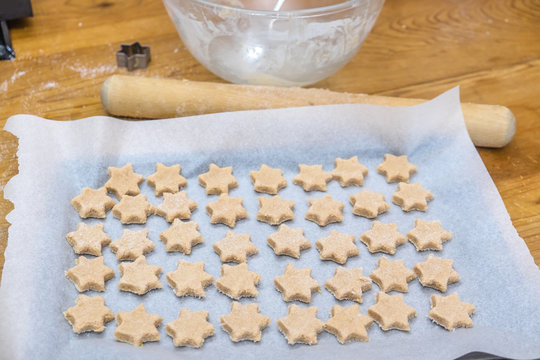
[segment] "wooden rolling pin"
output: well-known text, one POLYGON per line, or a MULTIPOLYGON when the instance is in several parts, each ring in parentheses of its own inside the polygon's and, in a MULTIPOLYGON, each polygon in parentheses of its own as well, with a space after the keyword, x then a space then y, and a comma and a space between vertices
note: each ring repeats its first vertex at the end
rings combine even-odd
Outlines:
MULTIPOLYGON (((101 91, 101 101, 107 112, 113 115, 137 118, 166 118, 232 111, 280 108, 315 105, 340 104, 369 104, 395 106, 409 106, 419 104, 427 100, 333 92, 325 89, 307 88, 292 88, 226 84, 180 80, 113 75, 104 82, 101 91)), ((509 109, 503 106, 462 103, 462 111, 470 137, 476 146, 497 148, 505 146, 512 138, 515 132, 515 117, 509 109)))

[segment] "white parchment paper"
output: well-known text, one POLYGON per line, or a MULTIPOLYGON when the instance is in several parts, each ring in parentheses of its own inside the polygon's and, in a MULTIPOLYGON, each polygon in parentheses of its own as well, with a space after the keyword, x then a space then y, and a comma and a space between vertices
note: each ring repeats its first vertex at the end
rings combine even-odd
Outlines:
MULTIPOLYGON (((540 273, 522 239, 517 235, 495 187, 466 132, 459 105, 459 94, 456 88, 425 104, 405 109, 364 105, 343 105, 229 113, 174 119, 132 122, 99 116, 71 122, 57 122, 26 115, 11 116, 4 128, 19 137, 19 174, 7 184, 4 195, 16 205, 7 218, 11 224, 0 294, 0 357, 7 359, 68 359, 157 358, 161 359, 234 358, 454 358, 475 350, 516 358, 540 357, 540 273), (397 186, 388 183, 375 171, 385 153, 406 154, 419 169, 411 181, 420 183, 436 195, 427 212, 404 212, 395 205, 377 220, 396 223, 403 234, 413 228, 414 219, 440 220, 444 228, 454 235, 436 255, 452 259, 462 281, 449 286, 448 293, 458 292, 462 300, 475 304, 474 327, 449 332, 429 321, 430 296, 438 291, 422 287, 417 280, 410 283, 404 302, 416 308, 418 316, 411 321, 411 333, 395 331, 384 332, 376 325, 369 329, 370 342, 340 345, 333 335, 322 332, 317 346, 288 345, 276 325, 277 319, 286 315, 287 305, 273 286, 273 278, 282 273, 289 261, 298 267, 313 267, 313 276, 321 285, 333 275, 336 263, 320 260, 315 246, 302 253, 300 260, 275 256, 265 239, 278 228, 256 221, 258 201, 248 174, 263 163, 283 169, 289 185, 279 193, 284 198, 296 201, 295 219, 287 225, 303 228, 311 243, 333 230, 359 235, 368 230, 372 221, 352 214, 348 196, 365 188, 384 193, 389 201, 397 186), (187 194, 200 205, 193 215, 206 241, 194 248, 191 256, 167 252, 158 235, 169 227, 163 218, 151 215, 146 225, 123 226, 109 213, 104 222, 106 231, 115 241, 124 229, 147 229, 157 248, 146 256, 148 263, 160 265, 164 270, 160 278, 165 287, 142 296, 118 291, 118 261, 108 248, 104 249, 105 262, 117 275, 106 284, 105 300, 113 312, 128 311, 143 302, 148 312, 162 315, 161 341, 138 347, 114 341, 115 322, 109 323, 104 333, 74 334, 61 312, 74 305, 78 292, 64 274, 77 257, 64 238, 81 220, 69 202, 85 187, 99 188, 107 181, 107 166, 121 166, 131 161, 136 172, 148 176, 154 172, 156 162, 183 165, 182 174, 188 179, 187 194), (219 316, 229 313, 231 300, 210 286, 205 299, 177 298, 167 283, 164 274, 175 270, 178 259, 206 262, 206 271, 218 279, 221 264, 211 245, 225 236, 227 226, 210 224, 204 207, 218 197, 205 195, 196 178, 213 162, 221 166, 232 165, 240 186, 230 194, 243 197, 250 219, 239 221, 233 231, 250 234, 260 253, 248 259, 250 269, 263 275, 257 299, 242 299, 241 303, 259 302, 261 312, 272 319, 260 343, 233 343, 219 325, 219 316), (328 193, 346 204, 343 222, 322 228, 304 219, 308 199, 325 195, 320 192, 306 193, 292 182, 298 163, 320 164, 330 172, 336 157, 348 158, 355 155, 370 169, 363 187, 341 188, 335 180, 328 184, 328 193), (163 325, 176 319, 181 307, 208 311, 216 332, 201 349, 175 348, 163 325)), ((326 322, 333 304, 352 305, 352 301, 337 301, 326 289, 313 295, 311 306, 318 306, 318 317, 326 322)), ((370 254, 359 240, 360 256, 348 260, 346 267, 362 267, 366 274, 372 273, 381 254, 370 254)), ((408 268, 425 259, 429 252, 417 253, 412 243, 401 245, 392 259, 403 259, 408 268)), ((364 294, 363 313, 375 302, 376 284, 364 294)), ((161 202, 145 182, 141 189, 155 205, 161 202)), ((104 221, 84 220, 91 224, 104 221)))

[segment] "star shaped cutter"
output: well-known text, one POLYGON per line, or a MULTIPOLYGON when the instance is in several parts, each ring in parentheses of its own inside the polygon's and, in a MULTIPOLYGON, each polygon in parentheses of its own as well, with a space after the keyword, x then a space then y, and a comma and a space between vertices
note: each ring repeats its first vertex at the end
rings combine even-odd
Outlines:
POLYGON ((131 44, 121 44, 121 50, 116 52, 117 66, 120 67, 126 67, 128 71, 132 71, 136 69, 140 69, 147 68, 148 64, 151 60, 150 46, 142 46, 138 41, 131 44))

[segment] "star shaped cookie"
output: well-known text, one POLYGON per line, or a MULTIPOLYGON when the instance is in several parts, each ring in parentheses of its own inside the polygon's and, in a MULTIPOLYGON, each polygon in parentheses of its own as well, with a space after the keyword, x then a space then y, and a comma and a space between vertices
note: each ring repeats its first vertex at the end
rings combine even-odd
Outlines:
POLYGON ((227 315, 220 316, 220 321, 223 328, 229 334, 232 341, 237 342, 247 340, 257 342, 261 340, 262 334, 262 330, 267 327, 270 322, 270 318, 261 314, 258 307, 258 304, 255 303, 244 305, 234 300, 231 305, 231 312, 227 315))
POLYGON ((313 165, 299 164, 299 174, 293 178, 293 183, 301 186, 306 191, 326 191, 327 187, 327 183, 332 179, 332 175, 322 169, 322 165, 313 165))
POLYGON ((331 317, 323 326, 326 331, 336 336, 337 340, 342 344, 348 341, 354 340, 359 341, 369 341, 369 338, 367 334, 367 328, 371 327, 373 323, 373 319, 369 316, 362 314, 358 305, 355 304, 348 307, 343 307, 338 305, 334 305, 331 310, 331 317))
POLYGON ((276 255, 286 255, 298 259, 302 250, 311 248, 311 244, 304 235, 304 230, 301 228, 291 228, 284 224, 279 226, 279 227, 277 232, 270 235, 267 239, 267 243, 274 251, 276 255))
POLYGON ((274 284, 277 290, 282 293, 283 301, 290 301, 297 300, 310 304, 312 292, 320 292, 321 288, 318 282, 311 277, 312 268, 297 268, 293 265, 289 263, 286 267, 283 275, 276 276, 274 279, 274 284))
POLYGON ((116 317, 116 321, 118 326, 114 333, 115 339, 119 341, 134 344, 132 345, 142 346, 143 342, 152 341, 160 341, 160 336, 157 327, 162 323, 163 319, 159 315, 147 313, 143 304, 140 304, 133 310, 129 312, 119 312, 116 317))
POLYGON ((390 224, 384 224, 378 221, 373 221, 371 230, 369 230, 360 236, 360 240, 366 245, 371 253, 380 252, 391 254, 395 254, 396 248, 406 242, 406 238, 398 231, 397 224, 392 223, 390 224))
POLYGON ((368 313, 379 325, 382 330, 387 331, 393 329, 406 331, 410 331, 409 320, 417 315, 416 310, 412 307, 404 303, 403 297, 401 294, 391 295, 381 292, 376 294, 376 304, 368 308, 368 313))
POLYGON ((221 223, 233 228, 235 225, 237 220, 243 219, 248 217, 248 214, 246 210, 243 206, 243 201, 241 197, 230 197, 226 194, 221 194, 218 200, 211 202, 206 206, 206 210, 210 217, 210 221, 212 224, 221 223))
POLYGON ((149 252, 155 248, 155 244, 150 240, 148 238, 148 229, 136 231, 125 229, 119 239, 110 243, 109 247, 116 256, 118 260, 134 260, 140 256, 149 252))
POLYGON ((105 184, 107 191, 112 193, 118 198, 116 199, 121 199, 123 195, 137 195, 140 193, 139 184, 144 181, 144 176, 134 173, 131 163, 127 163, 124 167, 120 168, 112 167, 108 167, 109 179, 105 184))
POLYGON ((115 205, 112 210, 114 216, 120 220, 122 224, 142 224, 146 223, 147 217, 154 213, 155 207, 148 202, 146 196, 142 194, 134 196, 126 195, 122 196, 120 202, 115 205))
POLYGON ((284 335, 286 337, 289 344, 302 343, 312 345, 318 343, 318 334, 322 332, 324 323, 317 318, 317 307, 302 308, 292 303, 288 308, 287 316, 278 319, 277 324, 279 329, 284 335))
POLYGON ((81 194, 72 199, 71 203, 81 218, 106 218, 106 213, 115 205, 115 201, 107 195, 107 190, 103 187, 95 190, 87 187, 82 189, 81 194))
POLYGON ((256 287, 262 277, 257 273, 249 271, 247 263, 242 263, 236 266, 224 265, 221 266, 221 278, 216 279, 216 286, 219 291, 228 296, 234 299, 238 299, 242 297, 256 297, 258 294, 256 287))
POLYGON ((409 211, 413 210, 426 211, 428 207, 427 202, 432 200, 434 196, 431 192, 423 188, 420 183, 408 184, 401 181, 398 185, 397 190, 394 194, 392 198, 392 202, 397 205, 401 207, 403 211, 409 211))
POLYGON ((353 214, 364 217, 369 218, 374 218, 388 210, 390 206, 385 200, 385 196, 381 193, 377 193, 369 190, 365 190, 361 192, 354 194, 349 197, 350 202, 353 207, 353 214))
POLYGON ((331 260, 337 263, 342 264, 346 263, 347 259, 350 257, 356 256, 360 253, 359 250, 355 244, 355 235, 341 233, 337 231, 332 231, 328 237, 321 238, 316 241, 316 246, 320 254, 320 258, 323 260, 331 260))
POLYGON ((428 315, 429 318, 439 325, 448 330, 453 330, 457 327, 473 327, 473 322, 470 316, 475 312, 475 305, 461 301, 457 293, 454 293, 445 297, 435 294, 431 296, 431 309, 428 315))
POLYGON ((78 334, 89 331, 98 332, 103 332, 105 328, 105 323, 114 320, 114 313, 109 308, 105 306, 105 300, 102 296, 91 297, 84 295, 79 295, 76 301, 76 305, 67 309, 63 314, 66 319, 72 326, 74 332, 78 334))
POLYGON ((338 180, 341 186, 344 187, 353 185, 358 186, 363 186, 364 176, 368 175, 368 168, 363 165, 359 163, 357 155, 348 159, 336 158, 335 161, 335 168, 331 173, 333 180, 338 180))
POLYGON ((209 166, 209 172, 199 175, 198 180, 200 185, 204 187, 207 195, 214 194, 228 194, 229 190, 237 187, 238 185, 236 178, 232 175, 233 167, 224 167, 222 168, 212 163, 209 166))
POLYGON ((343 215, 342 213, 345 205, 342 202, 332 199, 331 195, 327 195, 321 198, 313 199, 308 200, 309 207, 307 212, 305 218, 316 223, 320 226, 325 226, 331 223, 339 222, 343 221, 343 215))
POLYGON ((395 156, 391 154, 384 154, 384 161, 377 167, 377 171, 381 174, 385 176, 388 183, 395 182, 408 182, 411 175, 417 172, 417 168, 413 164, 409 163, 406 155, 399 156, 395 156))
POLYGON ((378 267, 370 274, 370 278, 378 285, 383 292, 397 291, 404 292, 408 292, 408 283, 416 278, 415 272, 405 267, 403 260, 398 260, 392 261, 383 256, 377 262, 378 267))
POLYGON ((163 271, 161 267, 154 265, 148 265, 145 256, 141 255, 132 262, 122 262, 119 266, 120 273, 123 274, 117 287, 122 291, 131 292, 139 295, 143 295, 150 291, 150 290, 162 288, 162 285, 158 278, 159 274, 163 271))
POLYGON ((221 240, 213 244, 214 251, 219 255, 222 262, 228 262, 243 263, 247 261, 247 257, 258 253, 258 249, 250 239, 250 234, 236 234, 231 231, 227 231, 225 237, 221 240))
POLYGON ((293 209, 295 205, 295 201, 285 200, 278 195, 269 198, 263 197, 259 197, 259 204, 260 208, 257 214, 257 220, 267 223, 271 225, 277 225, 282 223, 286 221, 294 219, 294 214, 293 209))
POLYGON ((258 171, 251 171, 249 174, 254 186, 254 190, 258 192, 274 195, 278 193, 278 191, 287 186, 287 180, 283 177, 283 173, 281 169, 272 168, 264 164, 263 163, 258 171))
POLYGON ((430 287, 438 290, 445 293, 448 285, 460 281, 460 276, 453 268, 453 260, 449 259, 437 258, 433 254, 429 254, 424 262, 421 262, 414 265, 413 269, 422 285, 426 287, 430 287))
POLYGON ((209 274, 204 271, 204 262, 191 263, 183 260, 178 260, 176 271, 167 273, 166 277, 169 284, 173 289, 175 293, 178 297, 186 296, 190 295, 196 297, 201 298, 205 297, 205 288, 213 283, 214 278, 209 274))
POLYGON ((79 223, 77 226, 77 230, 66 235, 66 239, 73 249, 76 254, 87 254, 97 256, 101 256, 103 247, 108 245, 111 241, 110 237, 104 232, 104 224, 97 224, 92 226, 84 223, 79 223))
POLYGON ((407 237, 411 243, 413 243, 418 251, 431 250, 442 250, 443 246, 443 242, 450 240, 452 236, 452 233, 445 231, 441 226, 440 221, 427 221, 420 219, 416 219, 414 229, 407 233, 407 237))
POLYGON ((341 300, 346 300, 344 299, 355 301, 359 303, 363 302, 362 296, 363 292, 370 290, 373 287, 370 279, 362 275, 362 268, 357 268, 347 269, 338 265, 335 270, 334 276, 330 279, 326 281, 324 285, 328 291, 332 293, 336 299, 341 300))
POLYGON ((179 251, 187 255, 191 254, 192 247, 205 241, 198 229, 198 224, 192 221, 188 222, 183 222, 179 219, 175 219, 170 227, 160 234, 160 239, 165 245, 167 252, 179 251))
POLYGON ((187 179, 180 175, 181 170, 181 166, 178 164, 170 166, 166 166, 161 163, 156 163, 156 172, 151 175, 147 178, 147 183, 155 189, 155 195, 159 196, 166 192, 171 193, 175 193, 179 191, 179 189, 187 185, 187 179))
POLYGON ((206 338, 214 335, 214 327, 208 320, 209 315, 208 311, 192 311, 186 308, 182 308, 177 319, 166 324, 166 331, 169 336, 173 338, 173 343, 175 347, 187 346, 195 348, 199 348, 203 345, 206 338))
POLYGON ((82 256, 75 260, 76 265, 68 270, 66 273, 66 277, 74 283, 79 292, 83 292, 88 290, 101 291, 101 292, 105 291, 105 281, 106 281, 114 277, 114 270, 105 265, 103 256, 91 259, 82 256))
POLYGON ((160 216, 164 217, 166 221, 170 223, 174 221, 174 219, 190 219, 192 211, 196 210, 197 203, 187 197, 187 192, 183 190, 179 192, 173 193, 168 193, 170 192, 163 193, 163 202, 159 206, 155 208, 155 213, 160 216))

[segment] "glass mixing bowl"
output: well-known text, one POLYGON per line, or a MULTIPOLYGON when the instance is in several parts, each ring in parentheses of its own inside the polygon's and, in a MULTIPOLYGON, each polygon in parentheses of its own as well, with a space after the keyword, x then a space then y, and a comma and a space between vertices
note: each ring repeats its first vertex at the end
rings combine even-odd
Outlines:
POLYGON ((356 54, 375 22, 385 0, 285 0, 280 12, 272 10, 278 0, 163 0, 168 12, 176 27, 185 45, 194 57, 216 75, 231 82, 243 84, 275 85, 284 86, 301 86, 311 84, 328 77, 342 67, 356 54))

